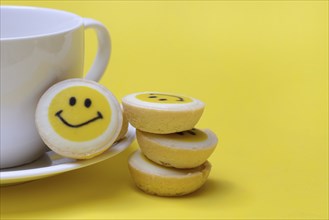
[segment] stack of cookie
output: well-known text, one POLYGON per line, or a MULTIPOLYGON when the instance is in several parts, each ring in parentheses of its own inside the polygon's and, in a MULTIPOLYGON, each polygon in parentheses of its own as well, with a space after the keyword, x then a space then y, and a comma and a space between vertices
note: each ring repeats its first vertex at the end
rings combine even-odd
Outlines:
POLYGON ((136 127, 136 136, 140 149, 133 153, 129 159, 129 168, 132 176, 137 186, 147 193, 163 196, 176 196, 188 194, 200 188, 206 181, 211 169, 211 165, 207 160, 214 150, 217 144, 218 140, 215 134, 208 129, 203 130, 194 128, 201 117, 204 109, 204 103, 194 98, 173 94, 167 94, 156 92, 143 92, 129 95, 123 98, 122 102, 125 116, 132 126, 136 127))

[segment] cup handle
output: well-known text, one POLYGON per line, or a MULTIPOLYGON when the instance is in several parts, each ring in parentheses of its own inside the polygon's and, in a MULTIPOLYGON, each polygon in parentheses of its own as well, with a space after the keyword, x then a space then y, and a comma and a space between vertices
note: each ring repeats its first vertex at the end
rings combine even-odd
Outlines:
POLYGON ((84 25, 85 29, 91 28, 95 30, 97 34, 98 44, 98 49, 96 57, 94 61, 85 78, 89 80, 98 81, 99 81, 102 76, 104 73, 109 61, 111 50, 111 41, 109 32, 103 24, 93 19, 87 18, 83 18, 84 20, 84 25))

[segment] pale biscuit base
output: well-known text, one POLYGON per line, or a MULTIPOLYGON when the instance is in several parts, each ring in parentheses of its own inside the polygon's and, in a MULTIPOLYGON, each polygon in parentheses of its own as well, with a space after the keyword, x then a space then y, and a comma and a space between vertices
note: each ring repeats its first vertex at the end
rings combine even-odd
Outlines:
POLYGON ((116 137, 116 141, 119 141, 123 139, 128 131, 129 123, 125 115, 124 113, 123 115, 123 110, 121 111, 122 115, 122 124, 120 132, 117 138, 116 137))
POLYGON ((201 187, 206 181, 210 172, 211 168, 211 164, 208 162, 206 162, 200 166, 192 169, 181 169, 169 168, 161 166, 149 160, 138 150, 130 156, 129 161, 129 169, 132 177, 136 185, 142 190, 147 193, 160 196, 180 196, 191 193, 195 191, 201 187))
MULTIPOLYGON (((178 132, 191 129, 196 125, 200 118, 204 110, 204 103, 196 99, 188 97, 193 101, 186 103, 177 104, 169 103, 170 104, 162 103, 154 103, 141 100, 135 97, 143 93, 136 93, 127 96, 123 98, 122 102, 124 110, 124 113, 128 120, 131 125, 140 130, 152 133, 163 134, 178 132)), ((154 93, 148 92, 152 94, 154 93)))
POLYGON ((154 134, 136 130, 136 137, 140 148, 146 157, 155 162, 163 166, 169 167, 182 168, 191 168, 199 166, 205 162, 208 159, 215 149, 218 142, 216 135, 208 129, 202 130, 196 129, 186 131, 175 134, 154 134))

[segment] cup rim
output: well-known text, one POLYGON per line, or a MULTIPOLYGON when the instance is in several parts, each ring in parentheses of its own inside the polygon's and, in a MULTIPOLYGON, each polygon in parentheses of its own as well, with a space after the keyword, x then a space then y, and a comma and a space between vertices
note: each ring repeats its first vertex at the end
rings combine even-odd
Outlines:
POLYGON ((40 38, 51 36, 60 35, 77 29, 84 25, 83 24, 83 18, 73 13, 67 11, 56 9, 43 7, 27 6, 4 5, 0 5, 0 11, 5 8, 12 9, 24 9, 35 10, 48 11, 54 13, 59 13, 68 15, 72 17, 74 17, 78 20, 77 24, 71 27, 56 31, 50 33, 46 33, 30 35, 25 36, 13 37, 1 37, 0 35, 0 42, 7 41, 24 40, 40 38))

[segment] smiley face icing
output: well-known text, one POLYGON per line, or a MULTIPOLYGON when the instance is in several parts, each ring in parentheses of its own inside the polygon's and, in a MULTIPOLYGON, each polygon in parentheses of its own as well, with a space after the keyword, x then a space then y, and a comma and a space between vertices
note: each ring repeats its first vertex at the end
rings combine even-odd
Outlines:
POLYGON ((179 104, 190 103, 194 101, 191 98, 183 96, 171 94, 156 93, 152 93, 152 92, 150 93, 144 93, 137 95, 136 94, 136 98, 146 102, 156 103, 167 104, 179 104))
POLYGON ((157 92, 142 92, 128 95, 123 98, 122 101, 124 113, 130 123, 137 129, 147 132, 159 134, 168 134, 192 129, 199 120, 203 112, 205 106, 203 102, 194 98, 176 94, 157 92))
POLYGON ((41 98, 38 104, 36 112, 36 124, 40 135, 43 140, 53 151, 64 156, 79 159, 85 159, 93 157, 101 153, 110 147, 116 139, 119 134, 122 124, 122 116, 120 106, 116 99, 111 92, 104 87, 92 81, 77 79, 70 79, 59 83, 51 87, 41 98))
POLYGON ((183 132, 179 132, 170 134, 156 134, 145 132, 138 130, 137 129, 136 134, 137 140, 141 150, 147 158, 160 165, 168 167, 183 168, 191 168, 199 166, 205 162, 210 156, 213 152, 217 146, 218 140, 217 136, 209 129, 205 129, 203 130, 194 128, 183 132))
POLYGON ((68 140, 80 142, 91 140, 96 138, 105 131, 110 123, 111 109, 109 104, 104 96, 96 90, 85 86, 73 86, 75 87, 70 87, 63 90, 55 96, 50 104, 48 112, 48 118, 53 128, 59 135, 68 140))

